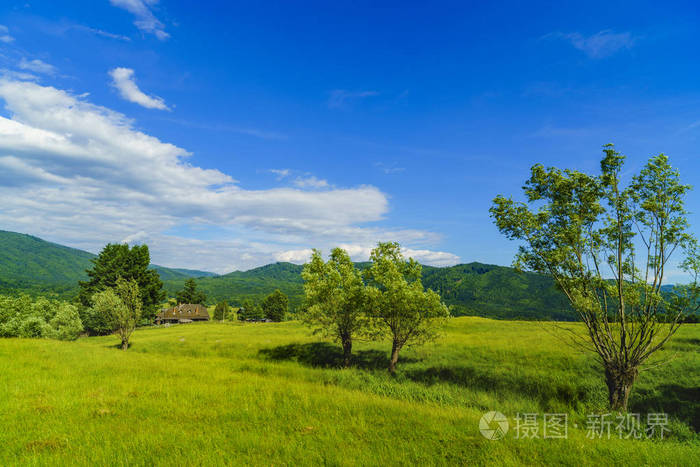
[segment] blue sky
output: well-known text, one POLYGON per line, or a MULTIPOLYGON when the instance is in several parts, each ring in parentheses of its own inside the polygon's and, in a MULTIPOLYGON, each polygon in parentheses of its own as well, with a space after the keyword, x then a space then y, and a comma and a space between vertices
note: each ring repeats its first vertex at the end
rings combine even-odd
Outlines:
MULTIPOLYGON (((28 233, 96 252, 108 241, 146 242, 156 263, 226 272, 280 260, 303 261, 312 247, 346 246, 356 259, 364 259, 375 241, 396 239, 424 263, 442 265, 474 261, 509 265, 517 246, 500 236, 487 214, 490 202, 496 194, 517 194, 533 163, 597 171, 601 145, 613 141, 628 157, 628 170, 635 171, 652 155, 665 151, 687 182, 700 187, 698 143, 700 132, 700 9, 692 2, 589 2, 575 7, 565 2, 382 2, 234 2, 199 3, 169 0, 7 1, 0 8, 0 188, 4 202, 0 209, 0 228, 28 233)), ((688 209, 698 211, 700 193, 691 194, 688 209)))

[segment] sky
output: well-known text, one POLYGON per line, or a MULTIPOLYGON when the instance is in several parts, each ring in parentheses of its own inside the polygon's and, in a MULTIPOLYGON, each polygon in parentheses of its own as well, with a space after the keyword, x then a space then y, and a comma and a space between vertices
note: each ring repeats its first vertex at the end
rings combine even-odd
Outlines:
MULTIPOLYGON (((280 261, 305 262, 313 248, 345 247, 355 260, 365 260, 376 241, 399 241, 407 254, 426 264, 443 266, 476 261, 509 266, 518 247, 499 233, 487 212, 497 194, 518 196, 533 163, 597 173, 603 144, 612 142, 627 156, 626 175, 639 170, 650 156, 666 152, 686 183, 700 187, 700 8, 693 2, 443 2, 199 2, 168 0, 3 1, 0 7, 0 227, 97 253, 107 242, 148 243, 154 263, 223 273, 280 261)), ((693 226, 699 225, 700 191, 693 191, 687 201, 693 226)))

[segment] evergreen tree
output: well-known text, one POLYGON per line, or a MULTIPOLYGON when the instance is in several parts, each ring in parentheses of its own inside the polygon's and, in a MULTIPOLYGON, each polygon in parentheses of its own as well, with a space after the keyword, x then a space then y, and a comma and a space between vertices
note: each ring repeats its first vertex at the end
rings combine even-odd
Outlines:
POLYGON ((226 301, 222 301, 217 304, 214 311, 214 319, 220 321, 225 320, 227 315, 229 314, 229 307, 226 301))
POLYGON ((107 244, 98 256, 92 260, 94 266, 86 271, 89 279, 80 283, 79 299, 84 308, 82 318, 88 330, 94 333, 99 330, 89 328, 90 323, 99 321, 90 316, 88 310, 93 305, 92 298, 94 294, 115 287, 119 278, 129 281, 133 281, 137 283, 143 310, 142 317, 150 321, 154 320, 159 304, 166 298, 162 282, 158 273, 154 270, 149 268, 150 260, 150 253, 147 245, 134 246, 130 248, 128 244, 107 244))
POLYGON ((206 295, 201 291, 197 289, 197 285, 194 279, 191 278, 186 280, 184 286, 183 290, 176 293, 176 298, 179 303, 196 304, 205 304, 206 300, 206 295))

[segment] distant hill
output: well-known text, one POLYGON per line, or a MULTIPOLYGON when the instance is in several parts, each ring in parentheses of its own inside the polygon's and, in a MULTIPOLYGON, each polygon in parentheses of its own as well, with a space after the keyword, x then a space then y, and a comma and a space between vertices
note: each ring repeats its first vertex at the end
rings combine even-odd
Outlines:
MULTIPOLYGON (((440 293, 455 315, 475 315, 506 319, 546 319, 569 320, 575 318, 563 294, 556 289, 548 276, 530 273, 519 273, 512 268, 478 263, 471 263, 447 267, 423 267, 423 281, 425 286, 440 293)), ((29 235, 0 231, 0 292, 14 290, 69 298, 77 294, 77 281, 86 279, 85 270, 91 267, 93 254, 42 240, 29 235)), ((289 296, 292 310, 300 308, 303 300, 302 266, 290 263, 276 263, 245 271, 238 271, 218 276, 210 272, 152 266, 160 274, 166 290, 171 298, 181 288, 187 278, 196 277, 198 286, 206 293, 210 304, 223 299, 236 306, 246 299, 259 300, 277 288, 289 296)), ((369 263, 357 263, 360 268, 367 267, 369 263)))
POLYGON ((453 306, 453 315, 476 315, 504 319, 537 319, 572 320, 576 318, 574 312, 564 294, 556 288, 553 280, 550 276, 527 272, 519 272, 512 268, 474 262, 443 268, 423 266, 423 282, 425 286, 439 292, 446 304, 453 306))
MULTIPOLYGON (((91 259, 97 256, 91 253, 46 241, 30 235, 0 230, 0 292, 15 291, 22 291, 33 294, 43 294, 69 298, 77 292, 77 282, 87 278, 85 271, 92 266, 91 259)), ((210 272, 182 269, 174 269, 153 265, 163 280, 173 280, 216 275, 210 272)))
POLYGON ((158 272, 162 281, 170 280, 205 277, 213 277, 218 275, 211 272, 179 268, 168 268, 156 265, 151 265, 150 267, 158 272))
MULTIPOLYGON (((423 282, 425 286, 439 292, 447 304, 452 306, 453 315, 476 315, 504 319, 539 319, 574 320, 575 316, 563 294, 555 288, 552 279, 547 276, 531 273, 520 273, 512 268, 478 263, 471 263, 447 267, 423 266, 423 282)), ((236 272, 214 277, 197 279, 197 284, 206 294, 210 302, 226 300, 233 304, 239 304, 246 299, 259 300, 277 288, 289 296, 291 309, 301 306, 303 301, 303 282, 301 275, 303 266, 280 262, 242 272, 236 272)), ((184 285, 184 279, 167 281, 164 286, 171 296, 184 285)), ((369 263, 357 263, 360 268, 367 267, 369 263)))
MULTIPOLYGON (((239 304, 246 299, 260 300, 276 289, 281 289, 290 299, 290 306, 294 308, 301 305, 303 296, 303 280, 301 276, 302 266, 290 263, 279 262, 252 269, 247 271, 237 271, 214 277, 204 277, 197 280, 197 286, 206 293, 209 302, 226 300, 231 304, 239 304)), ((165 280, 165 289, 171 297, 184 286, 184 279, 165 280)))

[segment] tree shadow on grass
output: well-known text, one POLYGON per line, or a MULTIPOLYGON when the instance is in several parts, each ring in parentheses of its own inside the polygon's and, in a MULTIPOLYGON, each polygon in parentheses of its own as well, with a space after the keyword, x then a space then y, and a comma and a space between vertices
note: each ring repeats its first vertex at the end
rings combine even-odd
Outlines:
POLYGON ((446 366, 415 369, 407 369, 402 373, 409 379, 427 385, 439 383, 447 383, 467 388, 523 397, 537 400, 543 409, 548 408, 552 401, 557 401, 573 407, 579 402, 585 402, 591 399, 591 388, 582 387, 574 384, 558 383, 551 380, 515 375, 494 374, 474 367, 462 366, 446 366))
POLYGON ((649 413, 666 413, 690 425, 696 433, 700 431, 700 387, 687 387, 676 384, 668 384, 649 389, 638 389, 635 395, 635 389, 633 388, 631 398, 629 411, 633 413, 639 413, 644 417, 649 413))
MULTIPOLYGON (((306 366, 317 368, 339 368, 343 366, 343 354, 340 347, 326 342, 316 342, 303 344, 291 344, 260 350, 260 355, 271 360, 284 361, 295 361, 306 366)), ((353 351, 351 365, 356 368, 372 370, 381 369, 387 369, 389 365, 389 353, 377 350, 361 350, 353 351)), ((416 360, 409 358, 401 358, 399 363, 408 363, 416 360)))

